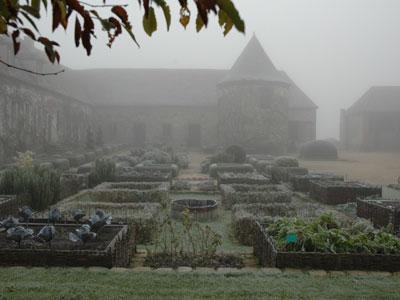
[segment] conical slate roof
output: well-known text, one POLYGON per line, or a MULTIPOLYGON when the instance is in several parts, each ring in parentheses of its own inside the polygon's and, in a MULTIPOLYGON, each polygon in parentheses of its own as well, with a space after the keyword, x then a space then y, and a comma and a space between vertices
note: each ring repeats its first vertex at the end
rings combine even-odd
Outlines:
POLYGON ((283 83, 288 84, 287 80, 277 70, 263 48, 256 36, 254 34, 250 41, 229 72, 227 76, 223 79, 221 83, 225 83, 241 81, 262 81, 283 83))

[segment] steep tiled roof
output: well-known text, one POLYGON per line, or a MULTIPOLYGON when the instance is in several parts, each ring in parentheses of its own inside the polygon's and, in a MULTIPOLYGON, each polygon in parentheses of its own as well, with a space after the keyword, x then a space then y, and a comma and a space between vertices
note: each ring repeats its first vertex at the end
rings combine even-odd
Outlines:
POLYGON ((382 112, 387 112, 400 111, 400 86, 374 86, 369 89, 365 94, 348 109, 348 113, 369 112, 375 112, 373 111, 382 112))
POLYGON ((227 75, 221 83, 235 82, 240 81, 265 81, 272 82, 287 83, 286 79, 281 74, 275 67, 255 35, 253 36, 227 75))

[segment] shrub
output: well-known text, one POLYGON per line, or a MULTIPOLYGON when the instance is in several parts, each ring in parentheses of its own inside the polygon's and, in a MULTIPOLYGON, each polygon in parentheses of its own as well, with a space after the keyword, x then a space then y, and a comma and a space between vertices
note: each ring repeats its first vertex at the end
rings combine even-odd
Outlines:
POLYGON ((292 199, 292 193, 287 189, 283 186, 279 185, 257 185, 237 184, 233 184, 229 185, 221 184, 220 189, 222 196, 222 202, 223 206, 227 209, 231 209, 232 206, 236 204, 245 204, 260 203, 264 204, 273 203, 290 203, 292 199))
POLYGON ((100 159, 96 160, 95 165, 92 171, 89 176, 89 186, 92 187, 97 185, 103 182, 108 182, 113 181, 115 180, 116 172, 116 166, 114 162, 109 160, 103 159, 100 159))
POLYGON ((274 165, 280 167, 299 167, 299 163, 297 159, 292 157, 286 156, 282 156, 277 158, 274 160, 274 165))
POLYGON ((27 195, 29 200, 29 204, 33 209, 38 210, 44 209, 60 200, 60 174, 54 170, 48 169, 42 169, 38 167, 16 167, 18 168, 8 169, 3 173, 0 179, 0 193, 2 194, 27 195))
POLYGON ((314 220, 307 220, 296 218, 283 218, 271 224, 266 228, 266 232, 276 240, 276 246, 278 251, 294 252, 311 252, 334 253, 352 253, 375 254, 400 254, 400 239, 393 235, 382 230, 374 230, 373 227, 361 220, 345 223, 338 220, 331 214, 325 214, 314 220), (296 236, 296 241, 291 241, 287 238, 289 234, 296 236))
POLYGON ((301 148, 300 151, 300 157, 307 159, 319 159, 336 160, 338 157, 338 152, 336 146, 332 143, 328 141, 320 140, 316 140, 304 144, 301 148))

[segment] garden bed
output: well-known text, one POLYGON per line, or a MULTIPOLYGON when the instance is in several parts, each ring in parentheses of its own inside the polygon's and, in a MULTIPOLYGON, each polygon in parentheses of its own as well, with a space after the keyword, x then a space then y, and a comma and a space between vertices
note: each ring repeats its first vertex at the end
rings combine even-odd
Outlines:
POLYGON ((288 167, 276 166, 272 166, 270 170, 273 183, 289 182, 291 177, 291 176, 300 175, 304 175, 308 174, 308 169, 300 167, 288 167))
POLYGON ((0 195, 0 219, 8 217, 10 215, 14 215, 18 214, 18 209, 24 205, 28 204, 29 200, 29 196, 19 195, 20 196, 12 195, 0 195))
POLYGON ((179 199, 172 201, 171 206, 171 218, 182 220, 184 212, 187 210, 194 221, 201 221, 199 222, 208 221, 212 221, 217 219, 218 215, 218 205, 216 200, 195 199, 179 199))
POLYGON ((273 221, 276 216, 293 216, 296 214, 295 207, 290 204, 283 204, 279 203, 265 204, 253 203, 255 204, 237 204, 232 207, 232 227, 235 238, 243 245, 253 246, 254 239, 257 228, 257 221, 265 224, 273 221))
POLYGON ((117 172, 116 178, 115 182, 171 182, 172 178, 172 173, 168 171, 145 170, 141 170, 132 168, 126 168, 121 172, 117 172))
POLYGON ((342 204, 350 202, 355 202, 357 198, 365 198, 369 196, 376 195, 381 198, 382 191, 382 187, 359 182, 346 182, 334 181, 330 180, 326 181, 312 180, 310 183, 310 196, 320 202, 332 205, 342 204))
POLYGON ((370 220, 374 225, 378 227, 385 227, 392 223, 393 226, 393 231, 396 233, 400 231, 400 201, 387 200, 379 199, 357 199, 357 216, 363 218, 370 220))
POLYGON ((60 195, 61 199, 63 199, 73 195, 77 193, 82 190, 87 189, 89 186, 89 174, 80 174, 72 172, 66 172, 61 175, 60 180, 60 184, 61 188, 60 195))
POLYGON ((215 178, 217 177, 218 173, 228 172, 231 173, 250 173, 254 172, 254 170, 253 166, 249 164, 229 163, 216 163, 218 164, 214 164, 210 165, 209 172, 210 177, 215 178))
POLYGON ((222 204, 226 209, 230 209, 233 205, 238 204, 263 203, 261 204, 274 203, 287 203, 291 202, 292 193, 288 189, 281 185, 255 185, 235 184, 229 185, 221 184, 220 189, 222 196, 222 204))
POLYGON ((139 164, 134 167, 134 169, 142 173, 151 172, 170 173, 172 177, 177 177, 179 174, 179 167, 175 164, 151 164, 147 165, 143 164, 139 164))
POLYGON ((340 271, 347 270, 389 271, 390 272, 400 271, 400 255, 381 254, 351 253, 303 252, 287 252, 277 250, 276 241, 266 231, 263 225, 257 222, 257 228, 254 247, 254 254, 258 259, 260 265, 264 267, 305 269, 332 270, 336 270, 340 271))
POLYGON ((321 180, 340 181, 344 181, 344 177, 331 173, 317 173, 313 172, 306 175, 295 175, 291 176, 290 181, 295 191, 305 192, 303 193, 309 192, 310 188, 310 181, 313 180, 321 180))
POLYGON ((170 187, 168 183, 160 182, 125 182, 121 183, 103 183, 91 190, 87 190, 87 194, 97 202, 134 203, 144 202, 145 203, 161 203, 165 205, 169 198, 169 189, 170 187))
POLYGON ((99 193, 93 193, 87 190, 86 190, 57 204, 63 215, 67 215, 75 209, 82 209, 88 218, 89 217, 94 214, 97 209, 101 209, 112 215, 114 222, 119 222, 130 225, 130 227, 134 227, 136 235, 137 242, 141 244, 149 242, 153 239, 157 225, 159 213, 162 209, 162 205, 159 203, 150 202, 146 203, 142 202, 121 202, 121 203, 109 201, 103 197, 98 197, 99 193))
POLYGON ((250 173, 244 173, 218 172, 217 179, 218 185, 223 184, 258 184, 256 185, 270 184, 271 182, 271 178, 254 172, 250 173))
MULTIPOLYGON (((124 225, 108 225, 101 229, 97 236, 96 240, 87 242, 85 244, 73 243, 68 238, 68 233, 73 231, 80 225, 64 224, 56 224, 56 236, 51 245, 51 250, 47 244, 42 244, 36 243, 31 240, 27 240, 22 243, 20 249, 16 244, 5 239, 6 233, 0 233, 0 266, 57 266, 84 267, 95 266, 111 268, 112 267, 126 267, 130 265, 131 258, 135 243, 133 235, 129 233, 128 226, 124 225)), ((33 229, 36 234, 45 224, 28 224, 28 227, 33 229)))
POLYGON ((396 200, 400 200, 400 184, 390 184, 390 185, 383 187, 382 195, 384 199, 396 200))

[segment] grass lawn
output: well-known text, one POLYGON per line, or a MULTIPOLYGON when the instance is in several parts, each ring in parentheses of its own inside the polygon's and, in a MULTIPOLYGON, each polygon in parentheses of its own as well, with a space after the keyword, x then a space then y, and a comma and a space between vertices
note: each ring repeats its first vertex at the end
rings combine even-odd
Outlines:
POLYGON ((144 272, 140 273, 130 272, 119 273, 106 270, 95 272, 82 269, 70 269, 54 268, 50 269, 38 268, 0 268, 0 299, 399 299, 400 276, 381 277, 377 275, 360 276, 314 277, 304 273, 298 274, 285 273, 277 275, 270 275, 262 272, 230 274, 204 273, 166 273, 144 272))

